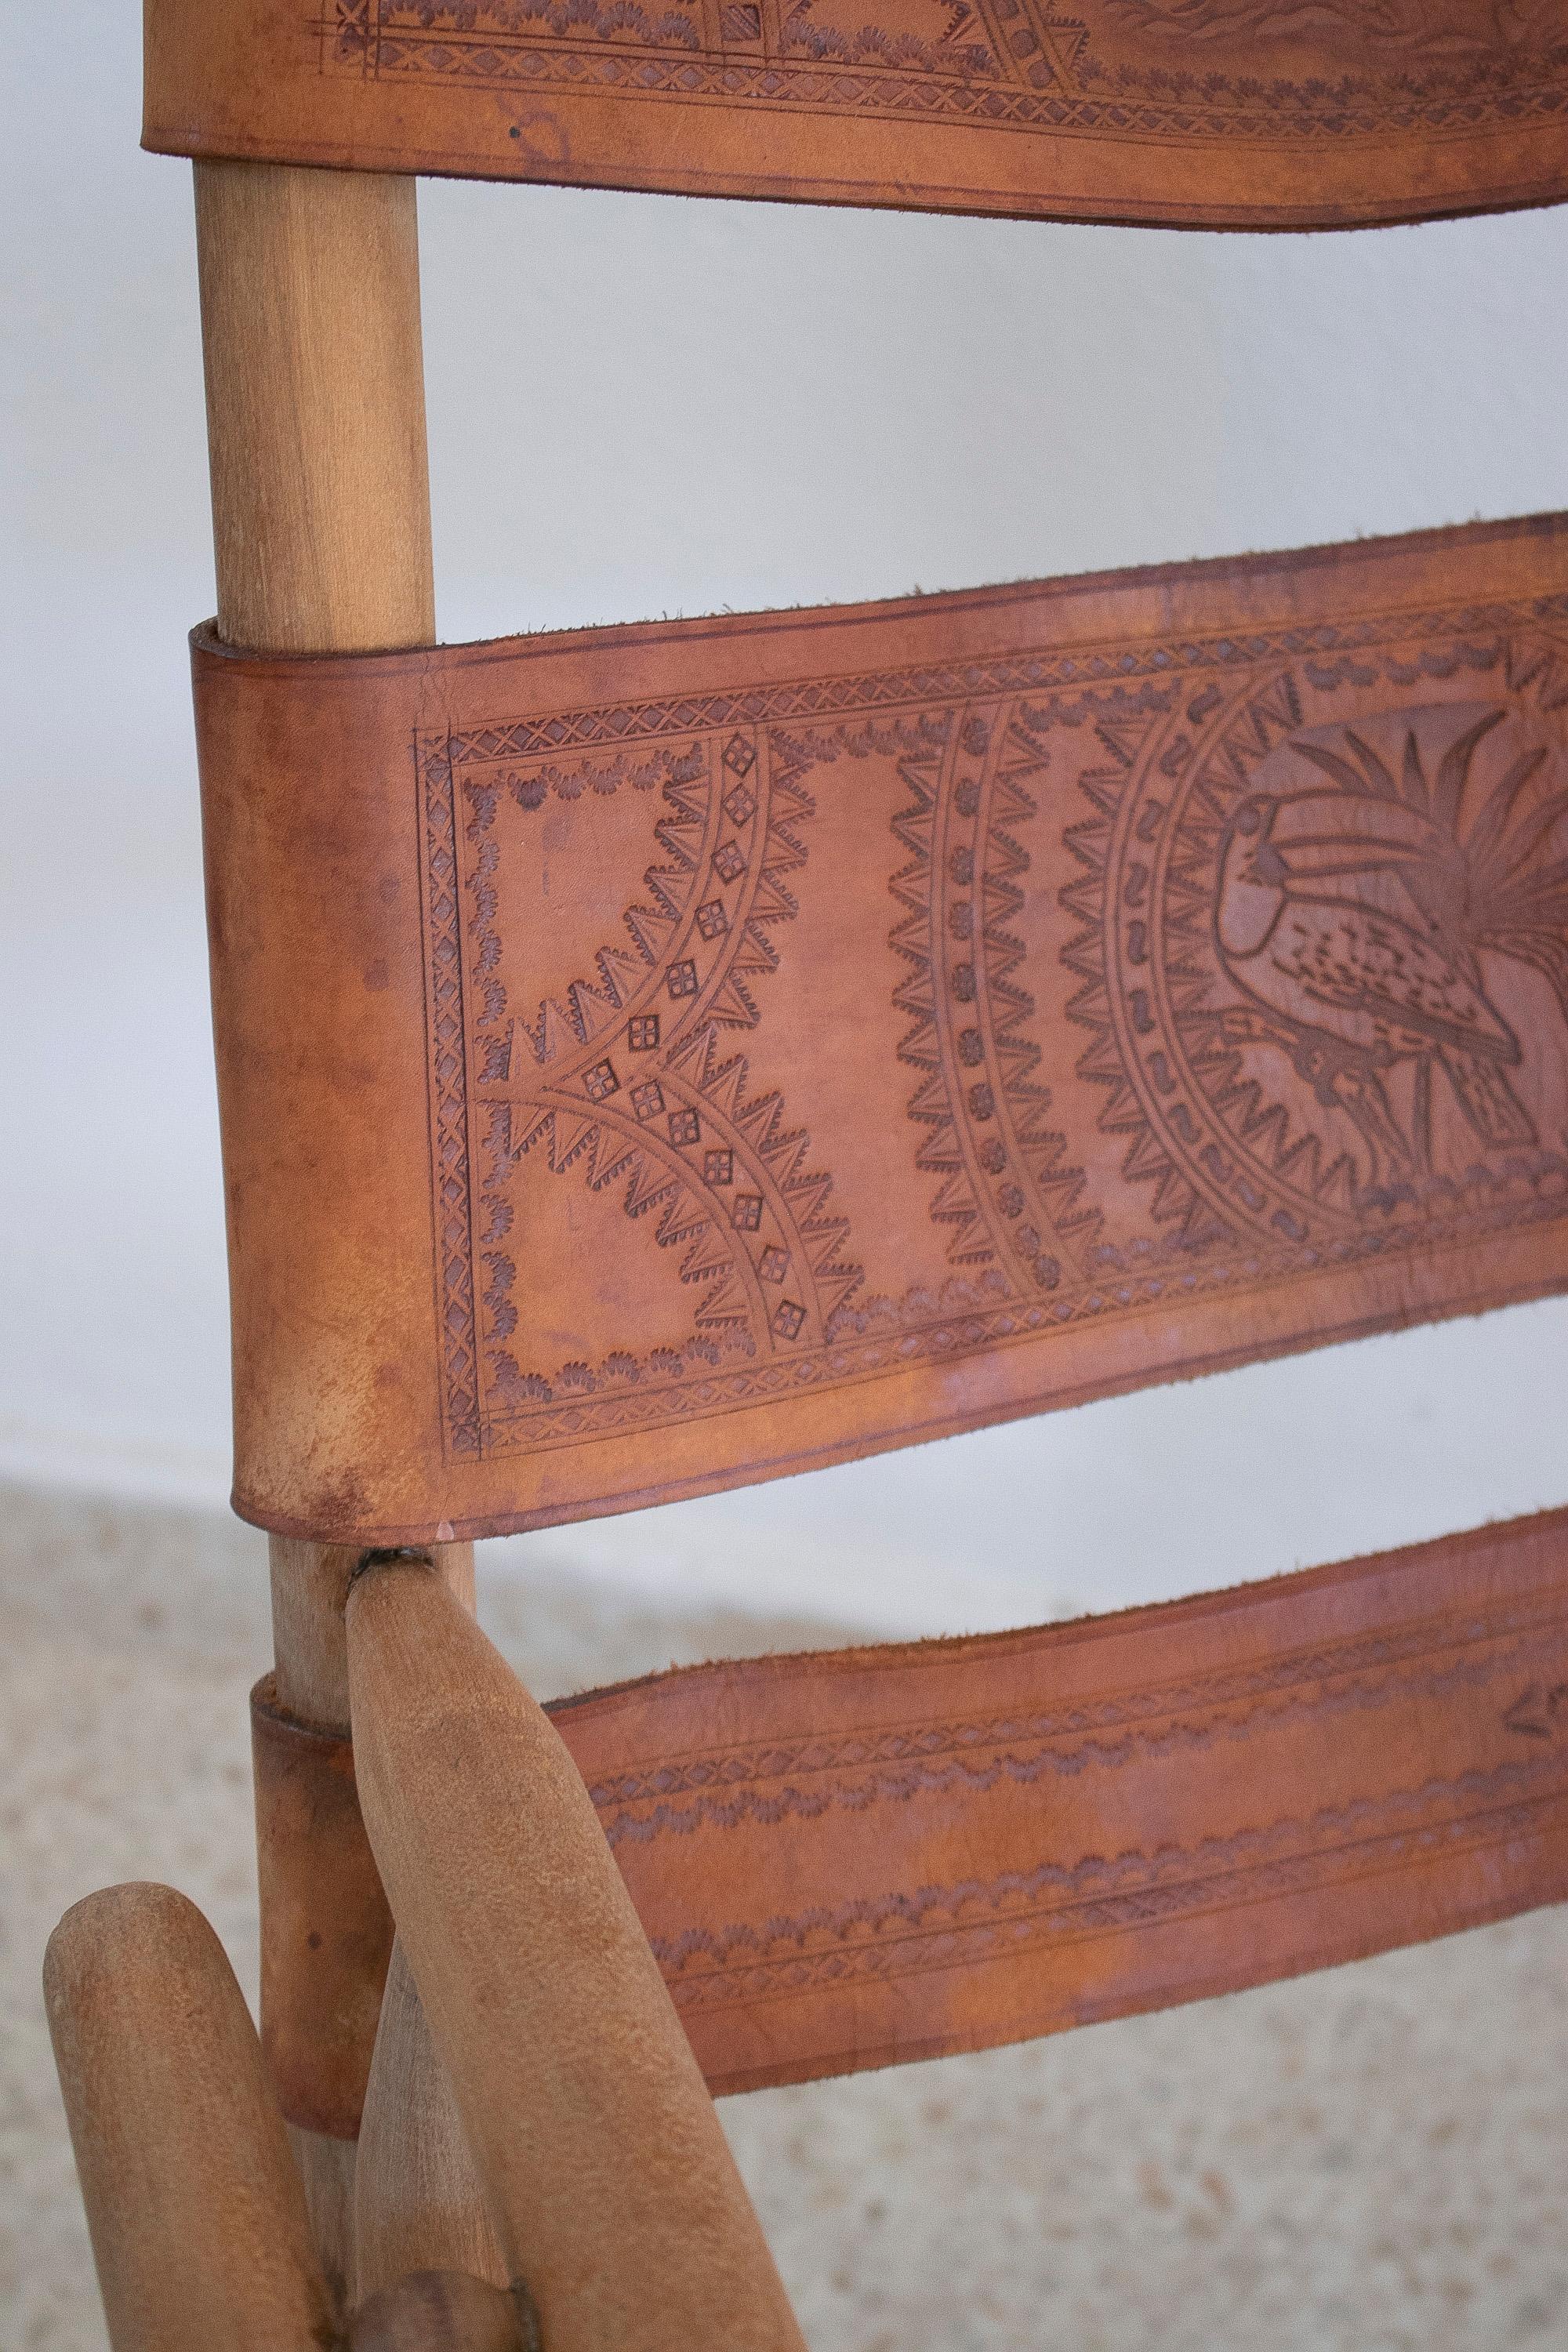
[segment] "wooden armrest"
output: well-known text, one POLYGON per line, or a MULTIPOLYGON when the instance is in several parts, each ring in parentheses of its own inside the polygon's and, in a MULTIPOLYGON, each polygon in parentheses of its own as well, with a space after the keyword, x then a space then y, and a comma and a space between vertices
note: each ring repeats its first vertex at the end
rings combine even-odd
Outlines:
POLYGON ((722 2340, 729 2352, 805 2352, 800 2336, 706 2087, 582 1780, 552 1726, 458 1601, 427 1567, 398 1561, 369 1567, 351 1589, 346 1619, 358 1777, 370 1838, 511 2276, 528 2286, 551 2352, 597 2352, 623 2344, 662 2352, 722 2340))
POLYGON ((334 2340, 334 2320, 310 2242, 303 2190, 266 2081, 257 2033, 216 1935, 190 1901, 163 1885, 128 1885, 93 1895, 67 1912, 50 1940, 44 1972, 46 2004, 113 2350, 117 2352, 323 2352, 334 2340))

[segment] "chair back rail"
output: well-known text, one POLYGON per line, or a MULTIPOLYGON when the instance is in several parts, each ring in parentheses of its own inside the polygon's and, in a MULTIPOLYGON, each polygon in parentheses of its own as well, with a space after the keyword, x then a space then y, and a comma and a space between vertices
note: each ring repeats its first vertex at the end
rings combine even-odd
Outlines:
POLYGON ((355 1544, 451 1541, 690 1495, 1306 1346, 1547 1293, 1568 1279, 1568 520, 1549 516, 1347 546, 844 607, 595 630, 385 656, 252 657, 197 634, 195 653, 232 1275, 238 1510, 279 1533, 355 1544))
MULTIPOLYGON (((715 1663, 552 1703, 545 1709, 584 1781, 709 2086, 717 2095, 985 2047, 1231 1990, 1400 1946, 1561 1899, 1568 1885, 1568 1511, 1559 1511, 1178 1602, 1003 1634, 715 1663)), ((328 1979, 293 1979, 296 2030, 275 2064, 285 2113, 307 2112, 318 2088, 311 2050, 332 2048, 351 1987, 342 1964, 328 1979)), ((473 1957, 521 1985, 533 1960, 506 1932, 499 1949, 476 1931, 473 1957)), ((492 1769, 466 1732, 462 1754, 479 1814, 496 1805, 492 1769)), ((353 1762, 312 1750, 326 1804, 353 1762)), ((501 1865, 485 1853, 462 1864, 487 1888, 501 1865)))
POLYGON ((1568 192, 1568 55, 1557 0, 1328 1, 1311 10, 1268 0, 1078 0, 1065 12, 1045 0, 723 0, 553 7, 511 0, 326 0, 313 16, 280 0, 148 0, 144 144, 178 154, 737 196, 1210 227, 1329 227, 1407 220, 1556 201, 1568 192))

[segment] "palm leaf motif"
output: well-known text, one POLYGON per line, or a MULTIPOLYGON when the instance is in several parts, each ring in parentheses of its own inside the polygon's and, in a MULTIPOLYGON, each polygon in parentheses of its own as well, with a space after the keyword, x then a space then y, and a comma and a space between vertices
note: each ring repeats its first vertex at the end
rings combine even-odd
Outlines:
POLYGON ((1560 0, 1113 0, 1115 14, 1137 27, 1213 40, 1239 36, 1267 39, 1323 31, 1325 18, 1353 40, 1432 57, 1472 58, 1504 54, 1535 44, 1547 45, 1561 32, 1560 0))
POLYGON ((1483 956, 1509 958, 1543 975, 1568 1022, 1568 792, 1562 755, 1528 738, 1505 708, 1473 704, 1422 707, 1292 738, 1281 790, 1250 794, 1235 803, 1220 843, 1213 938, 1223 968, 1243 1000, 1212 1014, 1227 1038, 1260 1038, 1283 1047, 1321 1106, 1340 1109, 1362 1133, 1370 1170, 1420 1182, 1463 1145, 1440 1108, 1449 1099, 1473 1140, 1487 1150, 1533 1150, 1542 1140, 1529 1099, 1514 1088, 1526 1057, 1522 1034, 1490 992, 1483 956))
POLYGON ((1494 708, 1480 714, 1447 747, 1430 778, 1415 727, 1407 727, 1398 772, 1353 728, 1343 730, 1344 752, 1299 740, 1296 751, 1348 793, 1405 807, 1429 828, 1429 855, 1404 868, 1405 886, 1451 953, 1474 971, 1476 950, 1486 948, 1531 966, 1547 978, 1568 1021, 1568 788, 1561 784, 1562 764, 1541 744, 1521 751, 1475 807, 1469 808, 1474 755, 1507 715, 1494 708))

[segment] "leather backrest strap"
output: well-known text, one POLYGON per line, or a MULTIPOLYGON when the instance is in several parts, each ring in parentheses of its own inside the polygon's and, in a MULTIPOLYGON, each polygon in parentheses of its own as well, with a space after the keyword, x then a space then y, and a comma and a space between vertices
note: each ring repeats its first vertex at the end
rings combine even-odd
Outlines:
POLYGON ((1332 549, 843 608, 591 631, 401 656, 270 659, 227 652, 202 632, 195 649, 235 1334, 237 1508, 274 1530, 348 1544, 448 1541, 695 1493, 1331 1339, 1547 1293, 1568 1284, 1568 524, 1553 517, 1332 549))
MULTIPOLYGON (((978 2048, 1227 1991, 1423 1939, 1568 1896, 1568 1510, 1161 1607, 1000 1635, 714 1664, 558 1703, 550 1711, 584 1779, 710 2087, 728 2092, 978 2048)), ((385 1960, 385 1907, 342 1803, 347 1743, 289 1739, 259 1691, 264 1945, 272 1954, 265 2035, 284 2112, 315 2127, 353 2132, 385 1960), (330 1849, 349 1858, 323 1916, 321 1869, 330 1849), (324 1790, 324 1822, 310 1823, 310 1772, 324 1790)))
POLYGON ((584 1776, 711 2087, 731 2091, 973 2049, 1227 1991, 1420 1940, 1568 1895, 1568 1511, 1163 1607, 979 1639, 714 1664, 567 1704, 554 1716, 584 1776))
POLYGON ((1558 0, 1327 0, 1311 9, 1272 0, 1076 0, 1068 11, 1036 0, 738 0, 729 5, 525 5, 525 0, 326 0, 312 12, 283 0, 148 0, 144 144, 180 154, 741 196, 1203 226, 1342 226, 1551 202, 1568 194, 1568 50, 1558 0))

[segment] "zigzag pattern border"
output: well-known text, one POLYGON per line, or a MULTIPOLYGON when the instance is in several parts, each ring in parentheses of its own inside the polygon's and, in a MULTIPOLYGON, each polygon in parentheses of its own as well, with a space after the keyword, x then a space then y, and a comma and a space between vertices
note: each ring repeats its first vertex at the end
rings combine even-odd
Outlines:
MULTIPOLYGON (((1110 646, 1055 656, 1022 652, 984 663, 938 664, 791 681, 694 696, 593 706, 450 730, 453 769, 472 761, 518 758, 732 726, 752 726, 931 703, 963 702, 993 695, 1080 688, 1082 707, 1058 714, 1063 723, 1074 724, 1115 711, 1115 701, 1096 703, 1092 690, 1194 668, 1243 667, 1268 659, 1343 656, 1400 637, 1464 636, 1517 626, 1521 607, 1490 603, 1367 615, 1360 622, 1146 641, 1142 646, 1110 646)), ((1532 600, 1522 610, 1538 622, 1568 621, 1568 593, 1532 600)), ((1407 683, 1416 683, 1422 667, 1412 664, 1407 683)))
POLYGON ((592 48, 499 27, 476 38, 457 37, 456 27, 387 26, 379 0, 340 0, 336 21, 323 24, 323 68, 381 80, 426 79, 486 87, 576 84, 588 93, 612 89, 628 99, 712 99, 778 109, 975 121, 988 129, 1194 140, 1339 140, 1414 131, 1474 131, 1488 124, 1568 114, 1568 79, 1558 58, 1547 55, 1516 73, 1481 68, 1459 87, 1450 72, 1422 84, 1408 76, 1391 78, 1398 95, 1380 101, 1370 84, 1346 76, 1334 84, 1232 83, 1226 77, 1153 70, 1089 71, 1108 85, 1103 95, 1066 90, 1043 59, 1033 70, 1047 79, 1032 90, 992 75, 825 63, 818 58, 715 55, 686 47, 606 48, 602 32, 592 48), (1237 103, 1216 102, 1222 89, 1237 90, 1237 103))
MULTIPOLYGON (((432 1001, 454 954, 458 907, 436 904, 441 839, 455 845, 456 796, 463 766, 716 729, 912 708, 1024 691, 1050 697, 1030 725, 1096 723, 1148 709, 1152 682, 1195 668, 1240 668, 1279 658, 1331 665, 1336 674, 1362 650, 1415 639, 1449 639, 1447 649, 1385 666, 1394 683, 1408 684, 1494 663, 1497 648, 1469 640, 1533 623, 1568 622, 1568 593, 1513 604, 1467 604, 1370 614, 1357 621, 1086 648, 1068 655, 1018 654, 985 663, 931 665, 556 712, 447 730, 418 743, 440 743, 441 760, 416 769, 423 791, 427 904, 427 992, 432 1001)), ((1104 1281, 1045 1304, 997 1295, 992 1283, 954 1280, 933 1293, 918 1286, 902 1301, 870 1299, 842 1313, 827 1344, 788 1366, 747 1365, 678 1383, 668 1381, 496 1414, 481 1431, 477 1394, 476 1288, 471 1250, 466 1282, 449 1248, 438 1248, 438 1314, 447 1440, 454 1452, 580 1443, 665 1423, 692 1411, 718 1414, 816 1385, 874 1377, 989 1346, 1031 1340, 1051 1327, 1158 1304, 1170 1287, 1160 1269, 1107 1270, 1104 1281)), ((1321 1254, 1282 1245, 1208 1267, 1184 1266, 1173 1279, 1186 1297, 1321 1265, 1321 1254)), ((467 1072, 437 1069, 431 1050, 437 1196, 447 1167, 468 1169, 467 1072)), ((1424 1226, 1420 1238, 1429 1247, 1491 1229, 1496 1213, 1477 1201, 1461 1203, 1440 1234, 1424 1226)), ((1344 1264, 1400 1247, 1399 1232, 1340 1244, 1329 1255, 1344 1264)), ((1520 1226, 1559 1219, 1562 1203, 1512 1200, 1510 1217, 1520 1226)))
POLYGON ((957 1966, 1237 1907, 1240 1905, 1321 1890, 1339 1877, 1360 1877, 1434 1859, 1445 1851, 1488 1848, 1545 1834, 1548 1816, 1568 1801, 1568 1764, 1557 1755, 1441 1780, 1200 1843, 1066 1864, 1051 1862, 980 1880, 819 1906, 786 1917, 651 1940, 676 2005, 689 2011, 724 2003, 753 2003, 774 1995, 957 1966))
POLYGON ((449 737, 445 732, 416 735, 414 755, 420 804, 432 1189, 437 1321, 443 1375, 443 1423, 446 1444, 453 1455, 472 1457, 481 1451, 468 1098, 467 1041, 460 929, 460 882, 456 835, 456 799, 449 737))
POLYGON ((589 1787, 611 1843, 645 1843, 704 1828, 909 1798, 949 1773, 981 1783, 1001 1774, 1030 1780, 1037 1758, 1068 1774, 1207 1744, 1222 1732, 1243 1733, 1261 1711, 1275 1720, 1328 1708, 1384 1705, 1391 1696, 1429 1695, 1504 1673, 1539 1671, 1543 1639, 1568 1635, 1568 1589, 1536 1591, 1456 1629, 1451 1614, 1411 1621, 1393 1631, 1361 1632, 1185 1677, 1046 1706, 991 1715, 897 1721, 872 1728, 662 1757, 649 1768, 628 1767, 589 1787))

